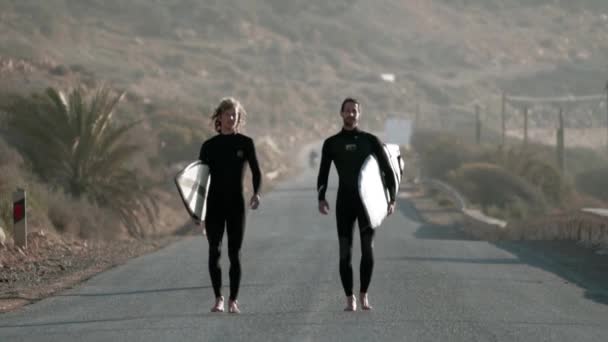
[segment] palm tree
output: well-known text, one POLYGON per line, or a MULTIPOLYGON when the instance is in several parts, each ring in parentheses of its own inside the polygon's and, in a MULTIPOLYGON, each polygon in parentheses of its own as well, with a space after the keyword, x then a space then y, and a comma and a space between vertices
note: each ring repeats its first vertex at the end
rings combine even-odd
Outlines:
POLYGON ((60 187, 75 197, 86 197, 94 202, 115 212, 124 222, 130 235, 141 238, 146 232, 144 223, 140 218, 142 213, 151 224, 158 206, 151 194, 151 182, 140 176, 136 170, 130 169, 125 165, 139 151, 139 147, 126 143, 125 134, 139 122, 134 122, 121 125, 115 125, 112 119, 114 110, 125 93, 113 95, 111 89, 105 86, 100 88, 89 98, 81 87, 76 89, 67 96, 53 88, 48 88, 44 94, 34 94, 28 97, 16 97, 8 109, 7 125, 13 136, 18 135, 18 147, 31 163, 33 170, 49 183, 60 187))

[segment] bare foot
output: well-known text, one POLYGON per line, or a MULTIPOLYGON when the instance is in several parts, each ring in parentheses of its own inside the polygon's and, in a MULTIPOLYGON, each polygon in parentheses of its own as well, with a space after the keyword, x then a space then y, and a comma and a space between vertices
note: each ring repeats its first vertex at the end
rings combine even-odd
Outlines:
POLYGON ((238 301, 236 300, 230 300, 229 303, 229 312, 234 314, 238 314, 241 312, 238 305, 238 301))
POLYGON ((367 293, 360 293, 360 302, 362 310, 372 310, 373 308, 369 303, 369 299, 367 293))
POLYGON ((222 296, 216 298, 216 302, 214 306, 211 308, 211 312, 224 312, 224 297, 222 296))
POLYGON ((345 311, 356 311, 357 309, 356 297, 353 295, 346 297, 346 306, 344 310, 345 311))

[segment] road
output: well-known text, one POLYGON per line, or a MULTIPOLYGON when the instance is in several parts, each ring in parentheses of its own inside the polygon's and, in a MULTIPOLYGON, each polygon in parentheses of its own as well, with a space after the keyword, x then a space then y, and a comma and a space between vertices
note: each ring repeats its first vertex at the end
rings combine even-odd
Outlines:
MULTIPOLYGON (((538 260, 491 243, 472 240, 450 228, 430 226, 416 221, 407 202, 400 200, 398 211, 379 229, 375 243, 376 266, 369 296, 375 309, 371 312, 343 312, 344 300, 338 274, 338 247, 333 214, 324 217, 317 213, 314 187, 315 175, 312 169, 299 176, 283 183, 270 193, 264 195, 261 209, 249 213, 243 255, 243 276, 240 298, 242 315, 209 313, 213 298, 206 266, 207 245, 203 237, 190 237, 154 253, 140 257, 97 276, 77 287, 13 312, 0 315, 0 341, 255 341, 605 341, 608 337, 608 307, 604 302, 585 295, 585 288, 541 266, 538 260)), ((222 260, 225 286, 227 282, 227 257, 224 249, 222 260)), ((357 237, 355 241, 354 268, 358 270, 359 249, 357 237)), ((336 189, 329 189, 330 204, 334 201, 336 189)))

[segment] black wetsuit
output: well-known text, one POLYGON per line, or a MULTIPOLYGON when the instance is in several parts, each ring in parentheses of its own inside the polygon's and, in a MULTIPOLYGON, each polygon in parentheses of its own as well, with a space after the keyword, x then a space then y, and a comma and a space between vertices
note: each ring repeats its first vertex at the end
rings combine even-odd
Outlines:
POLYGON ((209 166, 211 182, 209 186, 205 224, 209 246, 209 272, 216 297, 221 296, 221 268, 219 263, 223 234, 226 229, 228 238, 228 252, 230 263, 229 277, 230 281, 230 299, 235 300, 238 294, 241 275, 240 252, 245 230, 245 201, 243 195, 243 182, 245 163, 249 164, 252 173, 253 191, 257 195, 261 184, 261 175, 255 151, 253 140, 246 136, 238 133, 225 135, 219 134, 204 142, 201 148, 199 159, 209 166))
POLYGON ((368 156, 372 154, 376 156, 380 169, 384 175, 385 184, 389 190, 391 201, 395 200, 394 185, 394 180, 389 162, 379 139, 374 135, 355 128, 353 131, 343 130, 337 134, 325 140, 323 145, 320 166, 317 183, 318 195, 318 201, 325 200, 325 195, 331 163, 334 162, 339 178, 339 184, 336 205, 336 214, 340 253, 340 276, 346 295, 350 296, 353 292, 353 275, 351 262, 354 225, 356 219, 359 225, 362 253, 360 268, 361 292, 366 293, 370 283, 374 264, 373 251, 373 239, 374 233, 364 209, 358 191, 358 180, 361 167, 368 156))

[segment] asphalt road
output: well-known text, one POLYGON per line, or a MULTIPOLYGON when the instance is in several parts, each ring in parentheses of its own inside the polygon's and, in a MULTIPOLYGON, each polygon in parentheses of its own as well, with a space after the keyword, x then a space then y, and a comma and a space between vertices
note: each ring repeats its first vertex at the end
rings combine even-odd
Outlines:
MULTIPOLYGON (((14 312, 0 315, 0 341, 250 341, 608 341, 608 307, 604 302, 585 295, 585 286, 566 279, 542 266, 542 261, 486 242, 472 240, 450 228, 432 227, 415 221, 406 202, 399 202, 400 210, 390 217, 379 230, 375 244, 376 266, 369 295, 375 310, 371 312, 343 312, 344 298, 338 275, 338 246, 333 212, 328 216, 319 216, 316 207, 314 170, 282 184, 274 192, 265 194, 260 210, 250 213, 243 251, 243 276, 240 298, 242 315, 209 313, 213 297, 207 270, 207 245, 203 237, 192 237, 94 277, 82 285, 14 312)), ((358 284, 359 237, 355 241, 355 283, 358 284)), ((225 286, 227 284, 227 259, 224 248, 222 259, 225 286)), ((329 189, 330 204, 335 200, 335 189, 329 189)))

